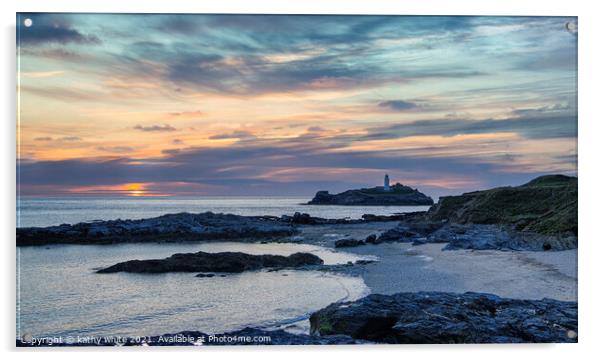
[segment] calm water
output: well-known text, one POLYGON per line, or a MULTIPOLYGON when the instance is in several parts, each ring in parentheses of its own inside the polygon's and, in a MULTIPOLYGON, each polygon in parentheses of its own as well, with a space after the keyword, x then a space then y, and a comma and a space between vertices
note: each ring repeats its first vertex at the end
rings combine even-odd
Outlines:
POLYGON ((95 220, 130 219, 138 219, 163 215, 168 213, 187 212, 198 213, 208 211, 219 213, 230 213, 240 215, 267 215, 278 216, 286 214, 291 215, 297 212, 304 212, 314 216, 329 218, 349 218, 356 219, 367 213, 381 215, 390 215, 395 213, 427 210, 428 206, 330 206, 300 205, 310 199, 306 197, 205 197, 201 198, 102 198, 54 198, 50 199, 28 198, 21 198, 17 203, 17 227, 58 225, 64 223, 72 224, 82 222, 95 220))
MULTIPOLYGON (((254 254, 289 254, 299 251, 311 252, 319 256, 328 264, 344 263, 366 257, 305 244, 255 244, 224 242, 207 244, 128 244, 105 246, 57 245, 45 247, 24 247, 18 249, 19 295, 17 325, 18 334, 30 334, 34 336, 118 335, 125 336, 156 335, 186 330, 198 330, 210 333, 234 330, 247 326, 272 328, 292 324, 295 331, 306 330, 308 314, 338 300, 359 298, 367 293, 368 289, 361 278, 314 271, 261 271, 209 278, 196 278, 194 273, 144 274, 96 274, 94 270, 131 259, 163 258, 179 252, 209 251, 239 251, 254 254)), ((301 212, 327 218, 359 218, 366 213, 386 215, 401 212, 423 210, 427 207, 360 207, 299 205, 309 199, 300 197, 229 197, 198 198, 117 198, 109 199, 81 198, 49 199, 21 198, 17 206, 18 226, 44 226, 98 220, 147 218, 168 213, 209 211, 245 215, 279 215, 301 212)))
POLYGON ((128 244, 108 246, 59 245, 45 247, 24 247, 18 249, 19 308, 17 314, 17 333, 36 336, 126 336, 157 335, 186 330, 199 330, 209 333, 223 332, 250 326, 271 328, 293 323, 303 323, 310 313, 338 300, 359 298, 367 294, 368 290, 361 278, 337 275, 316 271, 262 271, 207 278, 196 278, 194 273, 142 274, 96 274, 94 270, 122 261, 133 259, 163 258, 178 252, 196 252, 242 251, 253 254, 276 254, 287 255, 299 251, 311 252, 321 257, 328 264, 344 263, 366 257, 311 245, 297 244, 254 244, 226 242, 206 244, 128 244))

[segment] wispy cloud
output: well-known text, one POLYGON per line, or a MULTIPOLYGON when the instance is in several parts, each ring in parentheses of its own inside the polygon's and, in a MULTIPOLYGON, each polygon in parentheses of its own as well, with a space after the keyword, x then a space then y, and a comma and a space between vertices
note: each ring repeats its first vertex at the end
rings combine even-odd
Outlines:
POLYGON ((139 124, 135 126, 134 125, 134 129, 146 132, 172 132, 177 130, 176 128, 168 124, 161 125, 157 125, 143 126, 139 124))

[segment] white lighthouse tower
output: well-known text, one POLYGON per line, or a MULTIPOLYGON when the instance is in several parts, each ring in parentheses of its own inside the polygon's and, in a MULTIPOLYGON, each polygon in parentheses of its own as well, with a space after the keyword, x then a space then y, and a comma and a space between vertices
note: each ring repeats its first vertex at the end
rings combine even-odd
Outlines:
POLYGON ((384 191, 388 192, 389 191, 390 191, 389 177, 388 174, 385 174, 384 181, 384 188, 383 186, 384 191))

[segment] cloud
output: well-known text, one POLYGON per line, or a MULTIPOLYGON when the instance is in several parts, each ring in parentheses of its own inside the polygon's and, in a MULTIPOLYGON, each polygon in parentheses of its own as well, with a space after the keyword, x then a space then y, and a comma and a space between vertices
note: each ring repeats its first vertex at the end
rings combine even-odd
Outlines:
POLYGON ((181 152, 181 149, 173 148, 175 149, 165 149, 161 151, 162 154, 169 155, 173 155, 177 154, 181 152))
POLYGON ((202 112, 197 110, 198 111, 188 111, 174 112, 170 112, 169 115, 175 117, 198 117, 206 115, 202 112))
POLYGON ((79 137, 75 136, 67 136, 58 138, 48 137, 50 136, 47 136, 43 137, 38 137, 34 138, 34 141, 41 141, 48 142, 52 141, 61 142, 74 142, 81 141, 83 140, 79 137))
POLYGON ((563 115, 546 115, 512 118, 497 120, 492 119, 478 120, 465 120, 452 118, 406 122, 368 129, 368 134, 361 138, 365 140, 391 139, 414 136, 452 136, 466 134, 480 134, 506 132, 517 133, 527 138, 536 139, 546 139, 572 137, 577 137, 577 119, 575 115, 565 114, 563 115))
POLYGON ((81 32, 68 23, 65 18, 57 14, 20 14, 19 19, 23 19, 28 18, 32 19, 32 27, 27 27, 20 23, 19 25, 18 38, 19 44, 26 45, 53 44, 60 44, 62 45, 70 43, 85 44, 99 44, 101 41, 95 34, 85 34, 81 32))
POLYGON ((65 136, 67 137, 62 137, 57 140, 61 141, 65 141, 70 142, 79 141, 83 140, 79 137, 75 136, 65 136))
POLYGON ((171 143, 175 145, 180 145, 184 144, 184 141, 180 139, 173 139, 171 143))
POLYGON ((100 146, 102 147, 97 147, 97 150, 106 152, 115 153, 122 153, 133 152, 134 148, 127 146, 100 146))
POLYGON ((213 135, 208 138, 212 140, 234 139, 246 139, 255 138, 255 137, 251 132, 242 130, 239 130, 228 133, 225 133, 213 135))
POLYGON ((419 106, 415 103, 402 100, 388 100, 390 101, 385 101, 378 103, 379 107, 388 108, 392 110, 399 111, 403 111, 415 109, 419 108, 419 106))
POLYGON ((134 125, 134 129, 146 132, 172 132, 177 130, 176 128, 168 124, 161 125, 143 126, 139 124, 135 126, 134 125))
MULTIPOLYGON (((85 159, 54 161, 19 162, 20 184, 24 195, 30 189, 42 186, 49 188, 74 188, 83 186, 112 185, 131 183, 154 183, 160 191, 161 184, 182 183, 182 192, 187 193, 197 185, 211 190, 202 193, 208 195, 280 195, 300 194, 309 196, 318 190, 342 191, 349 188, 365 186, 378 183, 384 173, 399 172, 397 179, 405 183, 413 179, 411 183, 430 194, 449 194, 449 190, 445 190, 445 179, 465 179, 466 186, 453 185, 453 191, 474 190, 475 183, 502 185, 524 182, 537 174, 530 172, 515 174, 499 173, 496 163, 476 162, 472 158, 459 156, 429 157, 414 156, 402 153, 342 151, 327 152, 328 145, 305 143, 300 138, 292 141, 263 141, 254 145, 235 145, 224 148, 210 148, 204 147, 181 150, 165 149, 165 157, 145 160, 124 158, 107 160, 85 159), (436 177, 441 184, 434 184, 431 180, 436 177)), ((178 190, 170 189, 172 193, 178 190)))

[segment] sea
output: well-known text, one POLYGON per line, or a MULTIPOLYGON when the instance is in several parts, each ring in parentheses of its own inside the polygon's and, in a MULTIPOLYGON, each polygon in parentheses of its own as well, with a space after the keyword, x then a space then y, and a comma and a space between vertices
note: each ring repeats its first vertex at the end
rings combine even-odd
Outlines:
MULTIPOLYGON (((310 252, 322 258, 326 264, 341 264, 362 259, 376 259, 320 246, 295 243, 267 243, 212 242, 208 243, 182 243, 97 245, 57 245, 17 248, 17 336, 48 337, 66 337, 148 336, 195 330, 213 334, 241 329, 248 326, 269 329, 281 328, 292 332, 305 333, 309 331, 309 314, 334 302, 359 299, 371 292, 360 277, 317 271, 257 271, 199 279, 192 273, 142 274, 118 273, 97 275, 96 270, 125 260, 164 258, 176 253, 203 251, 209 252, 238 251, 253 254, 276 254, 287 255, 297 252, 310 252)), ((309 199, 298 197, 205 197, 201 198, 19 198, 17 204, 17 227, 60 225, 99 220, 148 218, 169 213, 209 211, 242 215, 290 215, 299 212, 326 218, 361 218, 362 214, 388 215, 405 212, 426 210, 426 207, 370 206, 319 206, 301 205, 309 199)))

